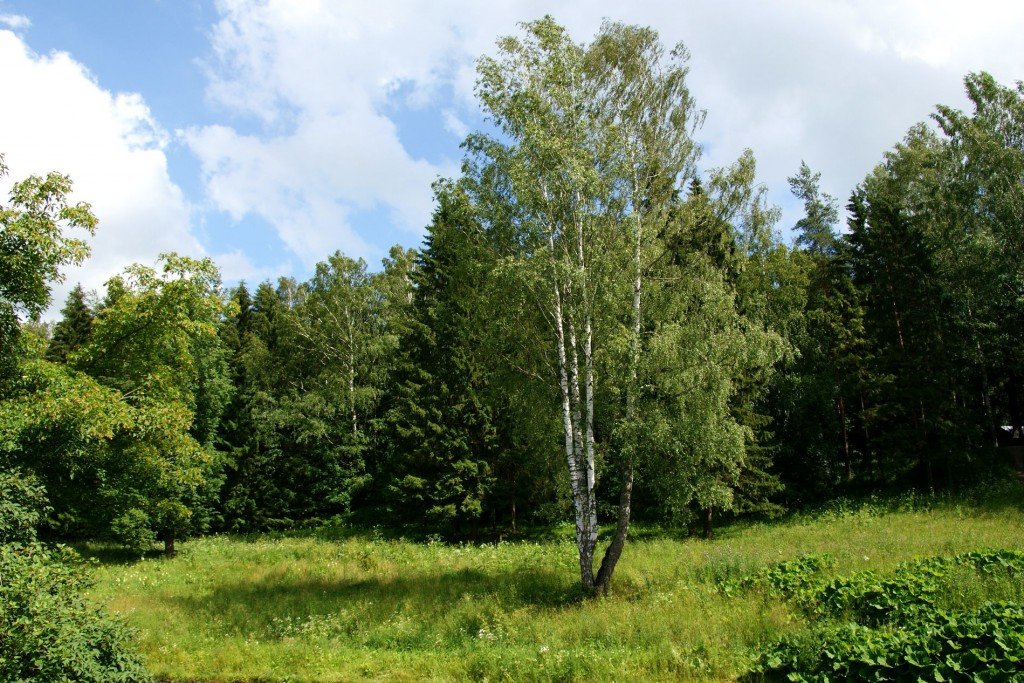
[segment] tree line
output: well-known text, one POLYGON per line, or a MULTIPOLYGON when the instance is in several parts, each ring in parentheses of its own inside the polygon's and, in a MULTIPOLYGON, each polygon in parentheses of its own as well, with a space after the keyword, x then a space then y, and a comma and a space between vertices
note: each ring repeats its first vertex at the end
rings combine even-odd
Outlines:
POLYGON ((779 210, 768 202, 750 150, 726 168, 701 169, 698 133, 704 117, 687 85, 688 54, 682 45, 667 50, 652 29, 607 22, 589 43, 578 43, 547 17, 498 42, 497 56, 479 59, 477 94, 494 132, 468 135, 461 176, 436 182, 434 215, 419 249, 393 248, 379 270, 337 252, 318 264, 312 277, 224 288, 214 262, 168 254, 155 267, 134 266, 108 283, 102 299, 74 288, 53 328, 37 323, 61 267, 87 256, 81 233, 96 228, 89 206, 68 204, 69 181, 59 174, 18 182, 0 216, 0 466, 45 486, 51 505, 44 527, 60 536, 107 538, 139 550, 207 531, 258 532, 343 520, 469 537, 515 533, 519 525, 574 520, 583 585, 606 591, 634 518, 711 533, 720 515, 772 515, 842 496, 887 490, 955 490, 1000 465, 1003 426, 1021 434, 1021 334, 1024 305, 1024 86, 1006 87, 982 72, 964 78, 971 112, 941 106, 893 148, 850 194, 844 212, 805 163, 788 180, 803 209, 792 243, 780 236, 779 210), (598 558, 602 525, 609 538, 598 558))

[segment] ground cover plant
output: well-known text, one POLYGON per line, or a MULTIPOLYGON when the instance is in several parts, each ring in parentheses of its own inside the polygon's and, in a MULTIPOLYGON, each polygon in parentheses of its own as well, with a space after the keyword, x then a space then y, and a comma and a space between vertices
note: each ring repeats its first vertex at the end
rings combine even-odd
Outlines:
POLYGON ((1008 680, 1020 675, 1024 657, 1024 608, 1021 599, 1020 579, 1024 572, 1024 552, 1017 550, 984 550, 906 561, 884 575, 869 569, 827 580, 821 577, 822 560, 812 557, 776 564, 739 583, 744 587, 763 590, 795 601, 812 622, 812 628, 784 639, 761 655, 754 671, 766 678, 803 681, 854 680, 955 680, 958 676, 979 680, 1008 680))
POLYGON ((724 528, 712 542, 682 538, 660 530, 644 530, 622 562, 620 580, 609 598, 584 598, 578 585, 573 530, 568 524, 530 540, 477 545, 413 542, 339 528, 292 534, 202 538, 183 544, 177 558, 134 561, 101 546, 89 547, 103 562, 92 594, 139 629, 145 661, 158 677, 174 681, 523 680, 730 680, 749 675, 759 667, 770 676, 808 668, 816 643, 849 643, 854 657, 865 648, 848 638, 839 621, 825 634, 823 616, 845 617, 860 600, 821 599, 821 615, 808 610, 797 594, 860 595, 906 575, 911 566, 942 588, 928 593, 934 602, 932 631, 869 631, 870 625, 849 627, 866 642, 890 638, 874 650, 905 648, 925 633, 954 630, 972 639, 999 623, 1009 634, 1019 621, 1019 608, 986 602, 1024 603, 1018 571, 1024 518, 1018 501, 984 507, 953 502, 900 511, 883 506, 851 506, 771 524, 740 524, 724 528), (765 653, 775 653, 781 664, 768 667, 765 653))

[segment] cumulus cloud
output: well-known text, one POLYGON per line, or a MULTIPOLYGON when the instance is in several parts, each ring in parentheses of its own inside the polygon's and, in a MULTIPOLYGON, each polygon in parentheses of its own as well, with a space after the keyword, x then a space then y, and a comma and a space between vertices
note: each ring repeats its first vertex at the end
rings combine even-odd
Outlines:
POLYGON ((28 17, 22 15, 12 14, 0 14, 0 25, 4 25, 13 30, 18 30, 27 28, 31 26, 31 22, 28 17))
MULTIPOLYGON (((961 76, 984 68, 1006 83, 1024 74, 1024 46, 1014 32, 1024 21, 1024 4, 977 1, 968 5, 951 0, 780 0, 771 4, 756 0, 623 3, 606 0, 567 0, 555 6, 540 0, 504 0, 492 3, 440 0, 428 6, 397 0, 370 3, 321 0, 219 0, 206 57, 208 125, 187 128, 178 134, 198 160, 207 205, 237 221, 253 215, 270 223, 292 254, 308 266, 337 248, 374 261, 387 245, 368 223, 384 219, 414 244, 430 218, 432 180, 457 172, 458 143, 482 118, 473 97, 475 59, 493 51, 496 37, 518 31, 516 24, 553 12, 578 40, 589 40, 605 18, 657 27, 667 45, 683 40, 692 52, 690 87, 709 115, 699 138, 705 149, 703 168, 731 163, 747 147, 753 148, 773 199, 785 207, 784 228, 797 217, 785 180, 804 159, 823 174, 825 189, 842 198, 914 122, 925 119, 936 103, 962 104, 961 76), (419 116, 438 123, 431 154, 404 126, 419 116)), ((19 106, 0 108, 0 143, 15 176, 58 169, 77 181, 77 196, 91 201, 102 221, 89 266, 68 276, 93 288, 132 260, 150 260, 161 250, 205 253, 189 224, 195 210, 168 174, 166 149, 173 141, 152 115, 141 95, 108 92, 68 54, 34 55, 14 31, 0 31, 0 60, 5 72, 5 99, 19 106)), ((236 250, 223 256, 227 280, 272 275, 236 250)), ((23 30, 31 23, 20 15, 1 15, 0 25, 23 30)))
POLYGON ((384 211, 394 226, 404 230, 413 243, 430 217, 432 180, 458 170, 454 161, 431 162, 408 153, 387 110, 396 103, 415 110, 432 102, 448 68, 451 50, 459 45, 454 26, 396 2, 331 4, 274 1, 263 3, 227 1, 218 4, 223 16, 212 32, 213 57, 208 95, 213 105, 257 121, 255 134, 218 124, 184 131, 185 140, 200 161, 209 200, 236 220, 251 212, 271 222, 286 245, 308 265, 337 248, 354 255, 373 256, 381 250, 371 234, 357 234, 352 219, 359 212, 384 211))
POLYGON ((4 152, 13 179, 55 171, 69 175, 74 181, 74 200, 90 202, 100 222, 95 238, 91 239, 92 255, 84 266, 67 271, 67 282, 54 290, 55 305, 58 309, 66 293, 76 281, 88 289, 100 288, 107 279, 134 261, 152 262, 160 252, 172 250, 195 255, 203 255, 203 248, 190 231, 190 208, 179 187, 170 179, 164 150, 168 137, 153 118, 143 98, 137 94, 110 92, 102 88, 85 68, 66 53, 35 55, 14 32, 0 30, 0 64, 3 70, 5 106, 0 107, 0 151, 4 152))
POLYGON ((453 135, 460 141, 464 139, 470 131, 468 125, 460 119, 458 115, 451 109, 445 109, 442 111, 445 129, 453 135))
POLYGON ((273 281, 282 275, 290 271, 291 264, 286 261, 270 266, 256 266, 242 250, 235 250, 217 255, 215 259, 224 281, 231 282, 245 281, 249 283, 261 282, 267 280, 273 281))
POLYGON ((772 198, 787 208, 782 227, 790 227, 799 215, 784 182, 803 159, 822 173, 825 187, 842 200, 914 123, 926 119, 938 103, 965 105, 961 80, 968 71, 987 70, 1009 84, 1024 72, 1024 47, 1009 28, 1024 23, 1024 5, 995 2, 962 3, 945 1, 868 2, 787 0, 774 3, 743 2, 730 4, 728 13, 716 2, 687 3, 677 10, 651 11, 635 20, 661 27, 667 40, 684 40, 693 53, 690 84, 700 104, 708 110, 707 122, 700 136, 706 147, 706 164, 721 165, 736 157, 744 146, 754 149, 762 177, 771 189, 772 198))
POLYGON ((705 148, 704 167, 728 164, 750 146, 774 200, 788 207, 785 224, 796 218, 785 180, 804 159, 823 174, 826 188, 842 198, 914 122, 925 119, 937 102, 962 104, 961 77, 970 70, 987 69, 1006 82, 1024 73, 1024 48, 1014 32, 1024 21, 1024 5, 947 0, 857 1, 783 0, 767 4, 758 0, 624 3, 607 0, 571 0, 555 4, 533 0, 509 0, 485 3, 444 0, 428 5, 397 0, 364 2, 223 0, 217 4, 221 18, 211 33, 212 57, 208 63, 210 102, 235 118, 233 123, 189 130, 185 139, 201 162, 209 199, 236 219, 252 212, 273 223, 286 244, 308 263, 339 247, 355 255, 373 255, 375 235, 353 228, 354 213, 383 207, 413 238, 429 219, 431 179, 457 170, 453 162, 417 158, 410 154, 395 123, 394 111, 435 112, 449 133, 461 140, 470 122, 481 120, 473 99, 474 61, 482 53, 493 52, 496 36, 517 32, 516 24, 553 12, 578 40, 590 39, 604 18, 657 27, 667 44, 684 41, 692 51, 691 85, 700 105, 708 110, 707 122, 699 137, 705 148))

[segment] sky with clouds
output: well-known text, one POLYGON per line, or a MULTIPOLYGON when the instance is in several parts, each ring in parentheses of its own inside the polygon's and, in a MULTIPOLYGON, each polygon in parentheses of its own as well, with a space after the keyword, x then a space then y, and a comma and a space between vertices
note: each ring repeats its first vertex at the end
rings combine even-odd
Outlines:
POLYGON ((842 199, 913 123, 926 119, 937 103, 965 106, 961 78, 970 71, 987 70, 1007 85, 1024 78, 1024 3, 1014 0, 796 0, 552 1, 393 0, 0 0, 0 147, 14 178, 55 169, 73 176, 77 198, 91 202, 100 221, 91 259, 54 292, 58 304, 74 281, 95 289, 126 265, 171 250, 216 258, 228 282, 310 274, 314 263, 337 249, 377 264, 391 244, 418 245, 432 210, 431 181, 457 173, 464 134, 485 124, 473 96, 474 61, 519 22, 551 14, 581 42, 593 36, 604 18, 654 26, 668 45, 683 41, 692 54, 689 86, 708 117, 699 134, 703 170, 733 162, 745 148, 753 149, 772 200, 783 208, 782 233, 800 216, 785 180, 803 160, 822 173, 823 188, 842 199))

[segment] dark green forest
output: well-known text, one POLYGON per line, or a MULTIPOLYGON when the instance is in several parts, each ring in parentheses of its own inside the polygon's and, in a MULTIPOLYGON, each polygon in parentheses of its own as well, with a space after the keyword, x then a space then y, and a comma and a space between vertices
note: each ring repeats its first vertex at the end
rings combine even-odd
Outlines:
MULTIPOLYGON (((1021 379, 1024 94, 979 72, 963 81, 974 110, 966 113, 942 106, 909 132, 841 203, 819 189, 819 175, 803 164, 789 180, 805 211, 796 226, 779 226, 749 151, 728 168, 699 170, 699 112, 685 85, 686 61, 659 53, 655 37, 617 27, 595 42, 619 40, 646 73, 664 100, 649 106, 650 92, 611 92, 634 84, 601 82, 598 93, 556 93, 580 106, 604 130, 562 130, 582 123, 504 74, 484 103, 504 135, 469 137, 463 176, 435 184, 436 208, 423 245, 394 248, 378 270, 338 252, 325 258, 307 282, 290 279, 224 288, 215 263, 168 254, 156 267, 138 265, 110 281, 103 297, 74 288, 54 325, 37 322, 62 265, 86 258, 82 235, 97 223, 86 205, 68 206, 69 180, 58 175, 18 182, 3 215, 3 390, 0 424, 5 465, 37 476, 55 506, 44 527, 58 538, 111 538, 138 549, 200 533, 268 531, 317 524, 336 517, 468 538, 561 520, 572 514, 573 500, 563 457, 557 346, 546 278, 561 278, 564 327, 579 337, 566 362, 570 397, 586 378, 597 512, 614 520, 627 459, 633 472, 632 517, 668 525, 694 525, 711 534, 713 517, 780 514, 837 497, 912 488, 932 493, 966 486, 986 471, 1011 465, 1001 441, 1022 430, 1021 379), (539 199, 517 174, 549 174, 558 187, 539 199), (608 155, 636 152, 583 171, 568 166, 593 149, 608 155), (638 278, 644 310, 635 338, 630 305, 638 278), (538 130, 520 130, 528 106, 549 117, 538 130), (589 359, 582 358, 583 325, 591 325, 589 359), (665 107, 663 121, 647 120, 647 106, 665 107), (595 197, 564 199, 576 183, 595 197), (574 239, 588 252, 585 266, 574 252, 574 239), (533 136, 552 147, 535 152, 533 136)), ((531 49, 545 55, 573 46, 542 23, 531 49)), ((634 64, 575 67, 595 79, 624 79, 634 64)), ((553 92, 565 74, 544 73, 553 92)), ((496 62, 487 69, 522 69, 496 62)))
POLYGON ((731 519, 771 519, 843 499, 908 492, 941 497, 1014 475, 1014 446, 1024 432, 1024 86, 1000 84, 985 72, 966 75, 967 111, 939 105, 906 133, 843 199, 822 192, 820 174, 803 163, 788 181, 804 212, 796 225, 781 225, 749 150, 727 168, 701 166, 701 104, 687 86, 688 54, 662 47, 654 30, 609 23, 588 44, 578 44, 547 18, 502 41, 496 56, 479 60, 477 94, 492 128, 466 138, 461 176, 435 182, 435 210, 422 245, 396 246, 378 267, 338 252, 326 256, 306 282, 289 278, 225 287, 214 262, 167 253, 156 265, 135 265, 108 282, 104 294, 72 289, 55 323, 40 322, 62 267, 87 259, 87 235, 103 227, 88 205, 70 203, 71 180, 59 174, 16 181, 0 216, 0 528, 4 540, 51 552, 37 541, 111 541, 138 555, 204 534, 269 532, 341 524, 419 538, 484 542, 574 519, 581 584, 606 593, 633 522, 708 537, 731 519))

